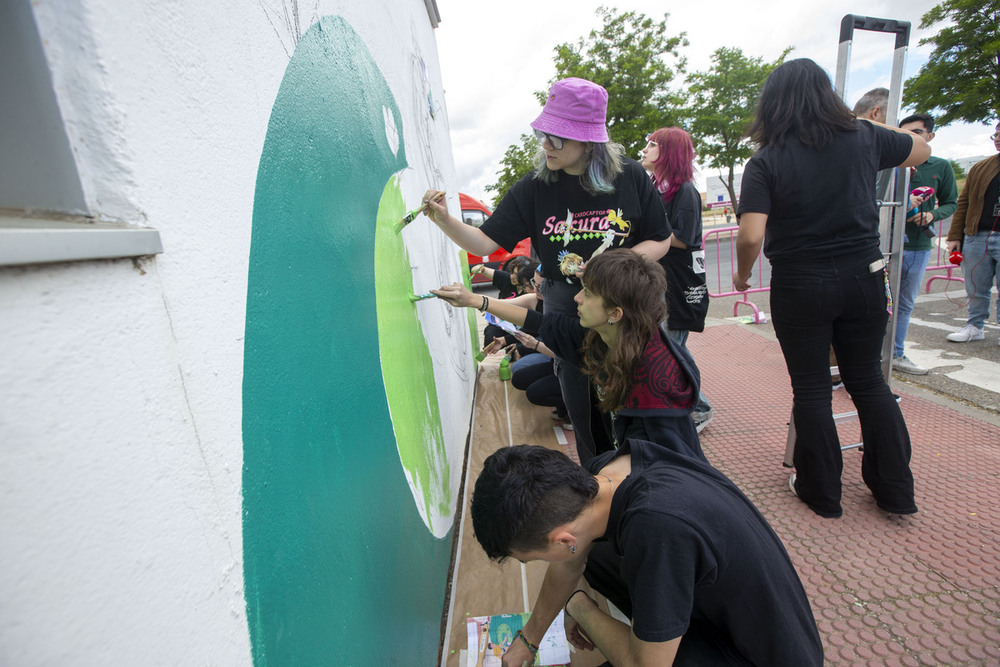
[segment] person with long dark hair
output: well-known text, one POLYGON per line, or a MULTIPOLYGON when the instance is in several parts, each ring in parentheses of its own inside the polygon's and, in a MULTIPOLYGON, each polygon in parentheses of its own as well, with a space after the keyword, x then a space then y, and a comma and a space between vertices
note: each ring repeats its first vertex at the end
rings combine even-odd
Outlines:
MULTIPOLYGON (((530 124, 541 147, 535 158, 535 170, 510 188, 481 228, 474 228, 449 214, 442 190, 429 190, 424 196, 424 212, 457 244, 471 253, 485 256, 502 247, 511 252, 522 239, 530 237, 533 248, 541 261, 547 312, 576 316, 574 297, 580 288, 576 270, 594 256, 610 248, 629 247, 655 261, 668 251, 671 231, 655 189, 637 161, 625 157, 622 146, 610 140, 606 122, 608 93, 602 86, 573 76, 553 83, 541 114, 530 124)), ((582 462, 595 455, 595 443, 588 427, 591 417, 588 382, 579 369, 557 357, 556 371, 569 415, 576 428, 577 449, 582 462)))
MULTIPOLYGON (((709 303, 702 246, 702 198, 693 182, 695 151, 690 134, 679 127, 659 128, 648 136, 646 147, 641 152, 641 164, 648 172, 661 197, 673 231, 670 250, 659 260, 666 273, 668 287, 666 295, 667 306, 666 333, 687 351, 686 345, 690 331, 703 332, 709 303)), ((700 433, 713 420, 713 410, 704 392, 700 391, 697 403, 691 415, 700 433)))
POLYGON ((793 418, 796 437, 791 490, 821 517, 841 517, 842 454, 833 415, 828 353, 832 342, 842 379, 857 408, 863 439, 862 476, 880 509, 897 515, 917 512, 910 468, 911 443, 902 413, 881 373, 881 349, 888 319, 889 299, 885 263, 879 247, 879 219, 874 188, 877 170, 898 166, 914 166, 924 162, 931 153, 924 139, 896 128, 856 119, 832 88, 829 76, 810 59, 795 59, 776 68, 764 82, 750 136, 759 148, 744 170, 739 207, 738 265, 732 279, 737 290, 746 290, 762 243, 772 267, 770 299, 772 322, 788 368, 793 391, 793 418))
POLYGON ((604 451, 615 448, 627 438, 648 440, 688 456, 705 459, 691 414, 697 396, 699 378, 697 369, 676 343, 665 335, 659 325, 666 314, 662 296, 666 287, 662 266, 629 249, 616 249, 600 254, 588 263, 582 278, 582 289, 575 297, 579 318, 548 312, 548 305, 542 315, 506 301, 472 293, 459 282, 430 291, 455 306, 478 308, 526 329, 537 330, 547 346, 559 357, 582 369, 594 386, 600 412, 605 416, 603 431, 607 432, 607 440, 598 437, 604 451))

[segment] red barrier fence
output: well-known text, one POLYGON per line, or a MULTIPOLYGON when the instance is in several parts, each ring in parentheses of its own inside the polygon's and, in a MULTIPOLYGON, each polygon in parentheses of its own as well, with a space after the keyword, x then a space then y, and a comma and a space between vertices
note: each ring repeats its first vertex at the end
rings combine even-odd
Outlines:
POLYGON ((740 306, 747 306, 752 310, 754 323, 759 323, 763 320, 758 306, 750 300, 750 294, 769 292, 770 268, 762 254, 758 256, 751 277, 751 287, 745 292, 737 292, 732 283, 732 272, 737 264, 736 255, 736 238, 738 225, 708 229, 704 234, 704 245, 706 256, 706 278, 709 295, 713 298, 733 296, 738 296, 742 298, 734 303, 733 315, 737 317, 740 306), (711 241, 715 242, 713 252, 711 241))

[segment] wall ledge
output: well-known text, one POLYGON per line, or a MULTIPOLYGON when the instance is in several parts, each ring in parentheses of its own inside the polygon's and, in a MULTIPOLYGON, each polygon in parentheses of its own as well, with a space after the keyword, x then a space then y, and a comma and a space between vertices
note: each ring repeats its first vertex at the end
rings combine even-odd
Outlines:
POLYGON ((0 209, 0 266, 15 266, 59 262, 136 257, 163 253, 163 248, 158 230, 115 222, 97 221, 89 217, 50 213, 38 213, 24 210, 0 209))

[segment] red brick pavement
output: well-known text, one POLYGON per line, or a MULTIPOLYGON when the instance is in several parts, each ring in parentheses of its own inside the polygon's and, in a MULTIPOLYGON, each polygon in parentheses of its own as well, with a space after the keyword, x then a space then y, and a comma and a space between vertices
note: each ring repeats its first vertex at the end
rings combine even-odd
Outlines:
MULTIPOLYGON (((704 389, 715 411, 714 420, 702 434, 702 445, 710 461, 733 479, 762 511, 784 542, 809 595, 824 643, 828 665, 1000 665, 1000 428, 955 410, 907 393, 906 385, 894 384, 913 442, 912 462, 919 513, 908 518, 889 515, 877 508, 860 475, 861 453, 855 449, 844 452, 843 518, 821 519, 788 491, 789 470, 782 466, 791 402, 791 389, 778 344, 741 324, 715 326, 690 337, 689 344, 701 370, 704 389)), ((835 413, 854 409, 843 389, 834 392, 835 413)), ((841 425, 842 442, 855 442, 860 438, 857 423, 841 425)))

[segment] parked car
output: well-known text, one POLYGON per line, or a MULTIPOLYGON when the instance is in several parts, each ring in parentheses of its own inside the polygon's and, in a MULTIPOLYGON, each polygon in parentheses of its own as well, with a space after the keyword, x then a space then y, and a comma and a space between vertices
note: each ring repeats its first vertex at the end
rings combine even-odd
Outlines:
MULTIPOLYGON (((512 257, 519 255, 532 257, 531 240, 526 238, 517 244, 513 252, 509 253, 502 248, 486 257, 469 254, 468 259, 470 268, 478 264, 484 264, 492 268, 500 268, 502 264, 512 257)), ((482 225, 492 212, 485 204, 470 196, 460 193, 459 195, 463 222, 478 228, 482 225)), ((481 274, 472 275, 472 283, 481 283, 490 282, 489 278, 481 274)))

